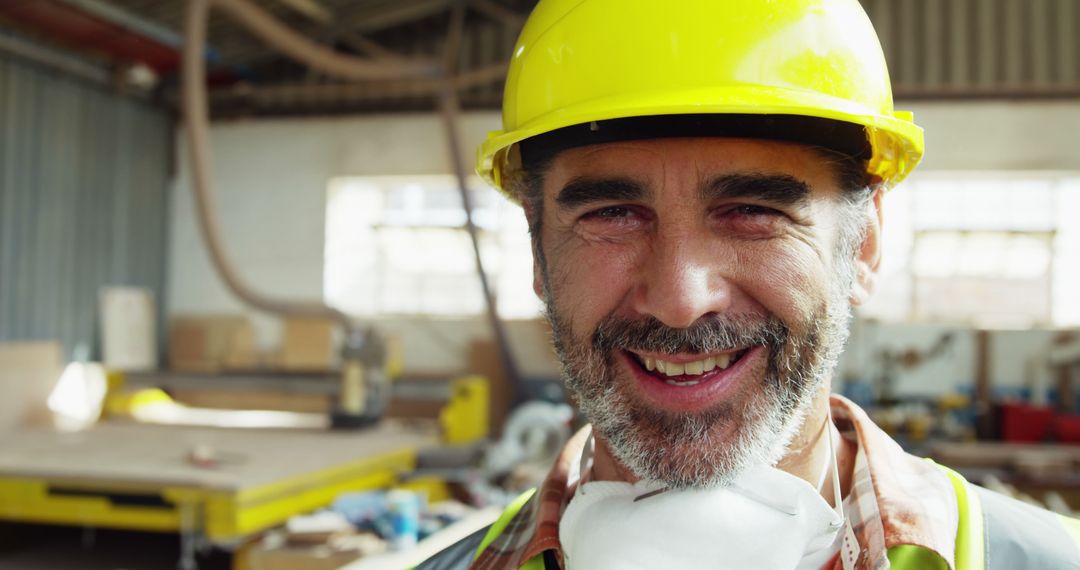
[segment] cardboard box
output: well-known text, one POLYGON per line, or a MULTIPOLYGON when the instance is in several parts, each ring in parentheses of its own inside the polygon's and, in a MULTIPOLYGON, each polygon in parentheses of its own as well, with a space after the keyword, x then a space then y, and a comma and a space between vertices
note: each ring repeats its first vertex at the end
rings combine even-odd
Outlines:
POLYGON ((241 371, 261 368, 262 360, 256 346, 254 330, 246 318, 244 324, 233 329, 221 364, 226 370, 241 371))
POLYGON ((254 334, 247 318, 243 316, 227 316, 178 316, 171 320, 169 340, 169 364, 171 369, 176 371, 213 373, 228 368, 236 369, 241 365, 256 364, 254 344, 254 334))
POLYGON ((285 370, 296 371, 326 371, 336 368, 338 356, 334 340, 334 331, 337 324, 334 320, 319 318, 289 318, 285 320, 282 349, 280 357, 280 367, 285 370))
POLYGON ((12 342, 0 343, 0 395, 0 433, 27 426, 52 426, 52 416, 46 402, 64 371, 63 348, 57 341, 35 341, 31 342, 12 342))

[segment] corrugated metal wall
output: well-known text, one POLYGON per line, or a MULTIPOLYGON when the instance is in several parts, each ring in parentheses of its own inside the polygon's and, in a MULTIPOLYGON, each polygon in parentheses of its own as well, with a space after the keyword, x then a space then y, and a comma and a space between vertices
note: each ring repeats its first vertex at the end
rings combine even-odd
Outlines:
POLYGON ((171 157, 171 121, 164 111, 35 65, 0 55, 0 340, 55 339, 62 341, 69 354, 82 343, 98 355, 97 297, 104 285, 130 285, 150 288, 163 300, 168 179, 171 157))
POLYGON ((875 26, 886 54, 895 92, 900 97, 1057 96, 1076 96, 1080 89, 1080 0, 861 0, 875 26))

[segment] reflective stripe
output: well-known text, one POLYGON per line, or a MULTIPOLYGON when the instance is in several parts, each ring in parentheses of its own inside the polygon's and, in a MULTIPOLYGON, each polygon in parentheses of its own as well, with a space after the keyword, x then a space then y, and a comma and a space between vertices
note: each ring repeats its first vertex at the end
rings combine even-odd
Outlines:
POLYGON ((477 547, 485 537, 491 527, 485 527, 471 534, 418 565, 413 570, 467 570, 473 559, 477 547))
POLYGON ((503 532, 505 528, 521 509, 533 496, 538 489, 534 488, 523 493, 508 506, 496 521, 491 526, 487 534, 476 550, 473 557, 474 560, 503 532))
POLYGON ((963 477, 954 471, 941 465, 936 465, 948 475, 956 496, 959 514, 959 521, 956 540, 954 565, 956 570, 982 570, 986 568, 987 552, 987 543, 985 539, 985 518, 979 497, 974 493, 970 492, 971 487, 963 477))

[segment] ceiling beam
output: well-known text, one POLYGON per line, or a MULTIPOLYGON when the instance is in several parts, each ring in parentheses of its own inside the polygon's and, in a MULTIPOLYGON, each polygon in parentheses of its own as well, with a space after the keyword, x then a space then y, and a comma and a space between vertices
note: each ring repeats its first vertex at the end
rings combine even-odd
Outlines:
POLYGON ((320 24, 330 24, 333 19, 332 13, 323 5, 317 0, 278 0, 276 1, 320 24))
POLYGON ((63 72, 97 84, 109 84, 111 77, 109 71, 103 67, 82 60, 78 58, 15 36, 6 34, 0 34, 0 53, 7 53, 63 72))
POLYGON ((171 71, 179 65, 180 55, 178 47, 167 42, 178 42, 178 35, 98 0, 35 0, 28 2, 0 1, 0 15, 20 29, 46 37, 52 41, 76 52, 90 54, 120 63, 141 62, 161 73, 171 71))
POLYGON ((346 34, 342 39, 345 44, 361 53, 371 57, 379 58, 389 60, 405 61, 413 58, 391 50, 359 33, 346 34))
MULTIPOLYGON (((327 104, 355 103, 405 97, 434 96, 444 87, 444 79, 427 79, 371 81, 365 82, 313 84, 307 83, 260 86, 242 85, 212 90, 210 96, 212 105, 233 104, 246 101, 266 108, 302 104, 310 105, 327 104)), ((479 69, 463 72, 452 79, 453 87, 460 91, 491 84, 503 80, 507 71, 507 64, 500 63, 479 69)))
POLYGON ((500 21, 504 24, 515 29, 520 29, 526 20, 526 16, 516 12, 493 0, 470 0, 470 6, 480 12, 492 18, 500 21))
POLYGON ((377 3, 367 3, 364 7, 339 18, 339 25, 335 26, 336 35, 351 32, 358 32, 364 34, 369 34, 434 15, 448 10, 454 0, 384 0, 377 3))
POLYGON ((131 12, 104 1, 98 0, 61 0, 62 3, 66 4, 104 21, 153 40, 160 44, 178 49, 183 45, 183 37, 177 32, 157 24, 131 12))

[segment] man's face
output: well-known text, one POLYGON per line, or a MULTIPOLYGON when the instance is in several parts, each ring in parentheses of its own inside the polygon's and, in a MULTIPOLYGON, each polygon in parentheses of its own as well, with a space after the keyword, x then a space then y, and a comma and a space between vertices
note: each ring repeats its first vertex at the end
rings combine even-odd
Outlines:
POLYGON ((546 302, 569 391, 615 457, 639 477, 662 481, 677 488, 728 484, 748 463, 775 463, 802 425, 807 408, 833 367, 846 335, 856 245, 843 248, 839 227, 845 215, 834 167, 810 148, 788 143, 717 138, 632 141, 577 148, 560 153, 545 174, 536 289, 546 302))

